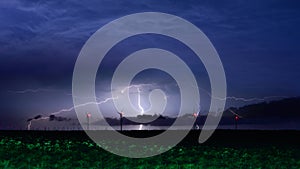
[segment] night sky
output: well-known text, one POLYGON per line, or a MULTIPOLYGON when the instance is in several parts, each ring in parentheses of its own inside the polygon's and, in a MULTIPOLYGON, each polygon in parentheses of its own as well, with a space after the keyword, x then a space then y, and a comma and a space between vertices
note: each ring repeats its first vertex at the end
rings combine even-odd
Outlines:
MULTIPOLYGON (((4 0, 0 2, 0 74, 1 79, 0 88, 0 126, 24 125, 27 118, 40 114, 45 115, 73 106, 72 97, 72 75, 75 63, 82 46, 93 33, 109 22, 125 15, 141 12, 163 12, 179 16, 194 24, 206 34, 218 52, 226 73, 228 98, 226 107, 235 106, 240 106, 261 101, 259 98, 276 99, 300 96, 300 50, 299 46, 300 32, 300 2, 295 0, 213 1, 179 1, 175 0, 163 1, 111 1, 113 0, 83 2, 79 1, 37 1, 4 0), (249 101, 241 99, 258 98, 249 101)), ((116 45, 108 54, 98 71, 96 82, 96 93, 100 101, 110 96, 109 83, 114 70, 120 61, 130 53, 144 48, 157 47, 171 51, 181 57, 190 67, 194 74, 200 87, 202 111, 208 110, 210 86, 206 71, 202 63, 196 60, 194 55, 184 44, 167 37, 156 35, 139 35, 125 40, 116 45)), ((170 99, 166 114, 171 116, 176 112, 178 99, 178 89, 174 81, 169 75, 153 70, 142 72, 133 80, 133 84, 151 84, 143 89, 143 103, 145 107, 149 106, 146 93, 155 88, 160 88, 166 92, 170 99)), ((75 116, 75 112, 71 111, 61 115, 64 116, 75 116)), ((109 103, 102 108, 111 110, 113 104, 109 103)), ((133 89, 132 101, 136 102, 135 93, 133 89)), ((116 116, 109 113, 106 116, 116 116)))

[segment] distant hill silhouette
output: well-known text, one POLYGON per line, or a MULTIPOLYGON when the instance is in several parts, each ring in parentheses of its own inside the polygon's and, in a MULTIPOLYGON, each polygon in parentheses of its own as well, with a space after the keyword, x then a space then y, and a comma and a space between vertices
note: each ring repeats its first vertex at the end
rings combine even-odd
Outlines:
MULTIPOLYGON (((292 98, 289 98, 275 101, 265 102, 254 104, 249 105, 238 108, 231 107, 224 112, 220 122, 221 125, 230 125, 234 124, 234 117, 233 113, 229 111, 229 109, 233 110, 233 111, 241 116, 241 119, 239 120, 239 124, 277 124, 286 122, 297 121, 300 119, 300 97, 296 97, 292 98)), ((173 124, 176 119, 177 118, 165 116, 159 115, 139 115, 135 117, 123 117, 123 125, 137 125, 141 123, 135 122, 138 119, 142 121, 144 120, 149 121, 149 119, 156 119, 152 121, 144 123, 142 123, 146 125, 161 126, 169 126, 173 124)), ((186 114, 178 118, 181 118, 182 125, 189 124, 187 119, 194 118, 192 113, 190 114, 186 114)), ((119 125, 120 123, 119 118, 104 118, 110 125, 119 125)), ((196 118, 196 124, 202 124, 206 121, 207 115, 200 115, 196 118)), ((101 120, 94 123, 95 124, 102 125, 104 121, 101 120)))
MULTIPOLYGON (((236 113, 246 118, 257 118, 268 117, 287 118, 291 118, 300 117, 300 97, 296 97, 292 98, 289 98, 276 101, 265 102, 244 106, 240 108, 228 108, 234 111, 236 113)), ((232 116, 232 114, 228 109, 224 112, 224 116, 232 116)))

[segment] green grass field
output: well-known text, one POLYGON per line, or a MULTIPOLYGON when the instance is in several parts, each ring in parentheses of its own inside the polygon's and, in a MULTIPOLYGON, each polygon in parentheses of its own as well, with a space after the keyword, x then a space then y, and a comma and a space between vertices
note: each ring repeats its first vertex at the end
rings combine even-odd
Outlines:
POLYGON ((0 137, 0 168, 29 168, 33 169, 38 168, 120 168, 128 169, 139 168, 226 168, 285 168, 289 169, 294 168, 300 168, 300 149, 289 146, 279 146, 275 145, 261 146, 237 146, 215 145, 211 144, 203 145, 180 145, 163 154, 154 157, 142 159, 133 159, 121 157, 112 154, 100 148, 87 138, 78 139, 67 136, 65 138, 61 136, 57 139, 55 137, 47 137, 42 135, 30 136, 20 136, 20 134, 10 135, 2 135, 0 137))

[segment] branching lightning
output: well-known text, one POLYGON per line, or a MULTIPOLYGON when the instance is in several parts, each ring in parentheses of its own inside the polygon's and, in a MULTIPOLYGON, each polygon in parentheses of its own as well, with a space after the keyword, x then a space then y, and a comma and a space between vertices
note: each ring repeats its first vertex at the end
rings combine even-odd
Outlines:
POLYGON ((32 122, 35 121, 46 120, 50 118, 48 117, 42 117, 38 119, 34 119, 30 120, 27 126, 27 130, 30 130, 31 128, 32 122))
POLYGON ((258 101, 265 101, 270 99, 281 98, 289 98, 286 96, 268 96, 260 98, 255 98, 257 97, 252 98, 248 98, 238 97, 231 96, 224 98, 219 98, 215 97, 213 98, 225 100, 226 98, 226 100, 229 99, 237 101, 249 102, 258 101))
POLYGON ((207 95, 213 99, 222 100, 231 100, 240 101, 247 102, 262 101, 266 101, 270 99, 281 98, 288 98, 288 96, 268 96, 260 98, 255 97, 251 98, 237 97, 233 96, 229 96, 225 98, 215 97, 217 96, 212 96, 212 94, 206 90, 202 88, 199 87, 199 89, 203 90, 206 94, 207 92, 207 95))
MULTIPOLYGON (((119 99, 117 98, 106 98, 105 100, 99 101, 100 99, 96 97, 97 102, 89 102, 79 105, 68 108, 64 108, 55 112, 50 113, 49 116, 46 116, 35 119, 30 119, 28 122, 27 129, 30 130, 32 125, 32 122, 41 120, 45 120, 49 119, 51 115, 58 115, 65 112, 69 112, 74 110, 75 108, 85 106, 91 104, 93 104, 100 105, 112 100, 119 99)), ((241 97, 229 96, 225 98, 223 98, 212 96, 212 94, 206 90, 202 88, 198 88, 204 91, 209 96, 213 99, 224 100, 230 100, 248 102, 261 101, 265 101, 270 99, 281 98, 289 98, 286 96, 268 96, 260 98, 255 97, 253 98, 247 98, 241 97)), ((142 116, 145 112, 145 110, 142 105, 141 100, 141 88, 148 84, 139 84, 137 85, 131 85, 126 87, 121 90, 121 93, 123 93, 127 90, 129 90, 132 88, 136 88, 137 90, 138 98, 138 107, 142 116)), ((30 89, 14 91, 13 90, 7 91, 9 92, 17 94, 35 93, 42 92, 48 92, 59 91, 54 89, 36 88, 38 89, 30 89)), ((229 111, 238 117, 242 117, 231 110, 229 111)), ((75 96, 73 97, 77 97, 79 96, 75 96)))
MULTIPOLYGON (((51 115, 58 115, 65 112, 69 112, 74 110, 75 108, 84 106, 92 104, 100 105, 112 100, 118 99, 116 96, 115 98, 109 97, 111 98, 106 98, 105 100, 97 102, 89 102, 75 106, 69 108, 65 108, 49 114, 49 116, 42 117, 35 119, 30 119, 28 122, 27 129, 30 130, 31 128, 32 122, 35 121, 45 120, 49 119, 51 115)), ((141 84, 137 85, 131 85, 126 87, 121 90, 121 93, 123 93, 131 88, 137 88, 138 94, 138 101, 139 109, 141 110, 141 114, 145 113, 144 112, 144 110, 141 104, 141 93, 140 88, 150 84, 141 84)), ((37 93, 35 92, 51 91, 55 91, 57 90, 44 89, 41 88, 37 89, 29 89, 21 91, 10 91, 16 93, 20 93, 24 94, 25 93, 32 92, 37 93)), ((96 97, 97 101, 98 100, 100 99, 96 97)), ((73 97, 77 97, 79 96, 75 96, 73 97)))
POLYGON ((127 90, 130 90, 128 89, 135 87, 133 88, 138 88, 142 87, 142 83, 141 85, 132 85, 128 86, 121 90, 121 93, 123 93, 127 90))
POLYGON ((51 113, 50 113, 48 117, 43 117, 36 119, 34 119, 30 120, 28 126, 27 124, 27 129, 30 130, 32 123, 32 121, 37 121, 49 119, 50 116, 52 115, 56 115, 60 114, 64 112, 69 112, 75 109, 75 108, 84 106, 92 104, 100 105, 108 102, 109 101, 114 100, 119 98, 106 98, 105 100, 98 102, 89 102, 75 106, 65 109, 62 109, 58 111, 51 113))
POLYGON ((126 87, 121 90, 121 93, 123 93, 127 90, 131 89, 132 88, 138 88, 136 89, 141 88, 147 86, 151 86, 155 84, 139 84, 137 85, 131 85, 126 87))
POLYGON ((117 98, 106 98, 105 100, 98 102, 89 102, 75 106, 71 107, 67 109, 62 109, 56 112, 51 113, 50 115, 56 115, 60 114, 64 112, 69 112, 73 110, 78 107, 80 107, 92 104, 100 105, 109 101, 112 100, 119 99, 117 98))
MULTIPOLYGON (((142 116, 145 112, 145 111, 141 103, 141 90, 140 88, 145 86, 148 85, 152 85, 150 84, 140 84, 138 85, 132 85, 128 86, 121 90, 121 93, 124 93, 125 91, 130 89, 131 88, 136 88, 138 93, 138 106, 141 112, 140 112, 142 116)), ((165 98, 166 100, 166 95, 165 98)))
POLYGON ((18 90, 10 90, 7 92, 18 94, 33 93, 44 92, 48 92, 59 91, 54 89, 40 88, 36 88, 38 89, 32 89, 18 90))

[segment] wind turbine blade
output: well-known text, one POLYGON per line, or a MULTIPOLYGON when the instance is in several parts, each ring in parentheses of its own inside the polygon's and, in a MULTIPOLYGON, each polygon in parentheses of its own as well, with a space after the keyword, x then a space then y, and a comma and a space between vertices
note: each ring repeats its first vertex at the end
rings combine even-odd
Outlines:
POLYGON ((229 110, 230 112, 235 115, 239 117, 240 118, 244 118, 230 109, 229 110))

